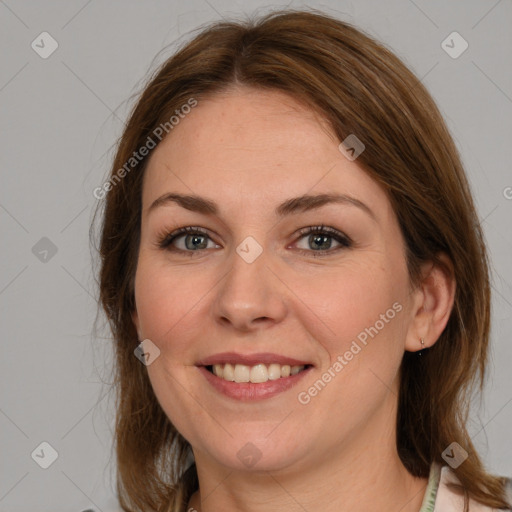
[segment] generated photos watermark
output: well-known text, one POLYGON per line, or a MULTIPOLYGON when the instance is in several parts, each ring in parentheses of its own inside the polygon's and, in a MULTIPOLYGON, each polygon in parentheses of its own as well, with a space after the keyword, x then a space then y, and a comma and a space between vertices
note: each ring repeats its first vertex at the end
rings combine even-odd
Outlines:
POLYGON ((134 168, 149 154, 150 150, 154 149, 159 142, 179 124, 180 120, 190 113, 193 107, 197 106, 198 102, 195 98, 191 98, 184 104, 180 108, 175 110, 176 115, 172 115, 169 120, 161 124, 155 128, 150 136, 148 136, 144 144, 137 150, 132 153, 132 155, 123 166, 116 171, 103 185, 94 189, 93 192, 94 197, 99 200, 103 199, 108 191, 112 189, 134 168))
POLYGON ((333 380, 355 356, 361 352, 362 348, 368 344, 369 338, 373 339, 404 307, 396 301, 385 313, 380 315, 379 319, 371 326, 366 328, 357 335, 357 340, 353 340, 348 350, 342 355, 338 355, 335 362, 306 390, 299 392, 297 397, 300 404, 306 405, 325 388, 327 384, 333 380))
POLYGON ((143 365, 148 366, 154 362, 160 355, 161 352, 157 345, 153 343, 150 339, 146 339, 141 341, 138 346, 134 350, 134 354, 137 358, 143 365))

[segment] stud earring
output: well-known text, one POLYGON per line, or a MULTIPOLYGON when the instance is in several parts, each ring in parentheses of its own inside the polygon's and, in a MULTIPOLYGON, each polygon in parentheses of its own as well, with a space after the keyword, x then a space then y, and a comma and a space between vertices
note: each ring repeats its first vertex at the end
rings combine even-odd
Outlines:
POLYGON ((425 347, 424 340, 423 338, 420 338, 420 342, 422 347, 420 351, 418 352, 418 356, 421 356, 425 347))

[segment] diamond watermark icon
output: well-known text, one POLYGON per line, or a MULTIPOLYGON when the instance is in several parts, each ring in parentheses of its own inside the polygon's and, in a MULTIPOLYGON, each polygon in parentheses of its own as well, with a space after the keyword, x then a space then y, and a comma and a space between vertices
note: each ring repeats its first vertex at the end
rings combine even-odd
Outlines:
POLYGON ((453 31, 442 41, 441 46, 444 51, 453 59, 456 59, 466 51, 469 45, 467 41, 457 32, 453 31))
POLYGON ((135 348, 134 353, 137 358, 142 363, 146 366, 148 366, 154 362, 158 358, 160 354, 160 350, 150 339, 145 339, 135 348))
POLYGON ((350 134, 339 144, 338 148, 342 153, 348 160, 353 161, 365 150, 365 146, 361 140, 354 134, 350 134))
POLYGON ((237 452, 237 456, 242 463, 249 468, 252 467, 261 459, 262 453, 253 443, 248 442, 237 452))
POLYGON ((50 57, 58 48, 58 43, 49 33, 44 31, 40 34, 32 41, 31 46, 32 48, 41 58, 46 59, 50 57))
POLYGON ((38 464, 41 468, 46 469, 52 465, 58 457, 58 452, 47 442, 42 442, 37 446, 31 454, 32 459, 38 464))
POLYGON ((468 457, 468 453, 456 442, 452 442, 442 453, 442 457, 451 467, 455 469, 461 465, 468 457))
POLYGON ((46 237, 42 237, 32 248, 32 253, 43 263, 47 263, 57 252, 57 247, 50 239, 46 237))
POLYGON ((247 263, 251 263, 255 261, 263 251, 263 249, 259 243, 251 236, 247 236, 239 245, 236 249, 236 251, 247 263))

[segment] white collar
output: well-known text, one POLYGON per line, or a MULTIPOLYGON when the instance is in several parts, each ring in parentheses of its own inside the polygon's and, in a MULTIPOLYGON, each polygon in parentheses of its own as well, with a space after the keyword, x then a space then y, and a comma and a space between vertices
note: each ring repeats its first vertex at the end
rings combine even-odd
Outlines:
MULTIPOLYGON (((460 483, 455 474, 449 466, 442 466, 438 463, 432 463, 428 484, 420 512, 462 512, 464 509, 464 497, 458 494, 447 485, 449 483, 460 483)), ((469 512, 492 512, 496 510, 470 498, 469 503, 469 512)), ((507 489, 508 493, 508 499, 512 501, 512 480, 509 479, 507 489)))

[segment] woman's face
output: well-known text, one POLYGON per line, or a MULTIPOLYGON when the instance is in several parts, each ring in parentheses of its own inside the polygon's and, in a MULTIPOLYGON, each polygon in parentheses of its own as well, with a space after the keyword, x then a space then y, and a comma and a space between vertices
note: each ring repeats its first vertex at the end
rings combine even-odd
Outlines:
POLYGON ((135 285, 136 311, 132 314, 141 340, 152 340, 144 348, 151 353, 156 345, 161 353, 146 367, 155 393, 166 415, 193 447, 196 460, 229 467, 271 470, 306 467, 360 446, 373 436, 393 436, 400 362, 410 340, 412 302, 402 237, 396 217, 382 188, 340 150, 334 134, 312 112, 281 92, 243 88, 199 102, 152 153, 144 179, 140 250, 135 285), (164 247, 159 240, 184 226, 201 229, 178 235, 164 247), (163 200, 169 193, 198 199, 163 200), (337 201, 324 201, 327 195, 342 197, 337 201), (320 226, 326 227, 310 234, 306 230, 320 226), (211 373, 213 362, 218 375, 211 373))

